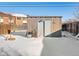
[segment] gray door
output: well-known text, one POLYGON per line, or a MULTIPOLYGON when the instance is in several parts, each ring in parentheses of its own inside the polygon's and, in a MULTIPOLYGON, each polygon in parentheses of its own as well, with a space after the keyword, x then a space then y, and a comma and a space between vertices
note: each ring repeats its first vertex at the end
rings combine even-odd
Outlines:
POLYGON ((45 23, 45 36, 52 34, 51 33, 51 20, 46 20, 45 23))
POLYGON ((48 35, 51 34, 51 21, 49 20, 44 21, 38 22, 38 37, 43 37, 48 35))
POLYGON ((38 22, 38 37, 43 37, 43 22, 41 21, 42 22, 38 22))

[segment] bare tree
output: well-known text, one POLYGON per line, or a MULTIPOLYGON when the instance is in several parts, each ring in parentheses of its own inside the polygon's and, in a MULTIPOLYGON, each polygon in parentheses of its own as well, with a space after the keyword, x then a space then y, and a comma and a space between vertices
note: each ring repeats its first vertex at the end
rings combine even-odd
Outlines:
POLYGON ((75 7, 73 12, 74 16, 76 19, 77 21, 79 18, 79 6, 75 7))

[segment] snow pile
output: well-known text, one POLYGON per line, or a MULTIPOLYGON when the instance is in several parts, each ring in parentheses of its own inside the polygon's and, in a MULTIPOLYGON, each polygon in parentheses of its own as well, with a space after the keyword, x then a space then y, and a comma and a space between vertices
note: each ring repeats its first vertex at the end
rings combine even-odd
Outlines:
POLYGON ((10 56, 17 56, 17 55, 19 56, 22 55, 22 56, 40 56, 41 52, 42 51, 43 45, 42 45, 42 38, 26 38, 27 37, 19 36, 19 35, 15 35, 16 36, 16 40, 13 41, 10 41, 10 40, 6 40, 2 42, 1 40, 0 47, 4 47, 0 49, 1 51, 0 51, 0 55, 3 55, 4 56, 6 55, 7 56, 7 55, 10 55, 10 56), (2 52, 2 51, 4 51, 2 52), (1 49, 2 49, 2 50, 1 49))
POLYGON ((5 46, 1 47, 0 48, 0 56, 21 56, 21 55, 18 51, 13 48, 5 46))
POLYGON ((6 38, 5 37, 0 35, 0 42, 5 40, 6 38))

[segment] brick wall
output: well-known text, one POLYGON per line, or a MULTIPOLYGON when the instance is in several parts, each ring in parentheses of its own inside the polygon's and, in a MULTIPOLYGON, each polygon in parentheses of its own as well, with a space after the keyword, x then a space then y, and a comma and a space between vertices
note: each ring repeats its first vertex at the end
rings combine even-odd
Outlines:
POLYGON ((43 21, 47 20, 51 20, 52 24, 51 22, 51 32, 53 32, 60 31, 62 26, 61 19, 61 17, 42 17, 38 16, 40 17, 35 16, 33 17, 28 17, 27 21, 28 19, 27 24, 28 22, 28 31, 33 32, 31 31, 35 31, 34 35, 33 33, 34 37, 37 36, 38 30, 38 21, 43 20, 43 21))
POLYGON ((52 28, 51 26, 52 32, 54 32, 58 31, 62 29, 62 23, 61 18, 52 18, 52 28))

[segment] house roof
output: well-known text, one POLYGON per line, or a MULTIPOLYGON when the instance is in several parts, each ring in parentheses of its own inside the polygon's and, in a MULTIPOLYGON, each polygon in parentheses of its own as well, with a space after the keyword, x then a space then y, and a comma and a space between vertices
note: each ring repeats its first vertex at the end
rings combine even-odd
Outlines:
POLYGON ((27 17, 27 15, 21 14, 13 13, 9 13, 13 16, 22 17, 27 17))
POLYGON ((12 16, 9 14, 7 14, 3 12, 0 12, 0 15, 8 16, 12 16))
POLYGON ((2 12, 2 13, 13 16, 22 17, 27 17, 27 15, 18 13, 14 13, 6 12, 2 12))

